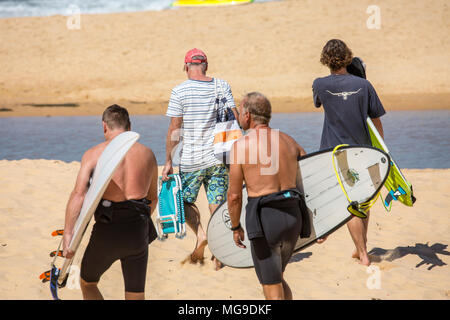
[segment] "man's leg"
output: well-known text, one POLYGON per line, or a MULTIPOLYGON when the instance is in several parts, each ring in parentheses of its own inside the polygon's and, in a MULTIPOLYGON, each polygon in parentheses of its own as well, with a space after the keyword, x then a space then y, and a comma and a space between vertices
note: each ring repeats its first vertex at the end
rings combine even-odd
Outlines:
POLYGON ((284 297, 285 300, 293 300, 293 297, 292 292, 289 286, 285 280, 283 279, 282 283, 283 287, 284 297))
POLYGON ((145 293, 143 292, 125 292, 125 300, 145 300, 145 293))
POLYGON ((367 240, 368 224, 369 214, 366 219, 362 219, 357 217, 353 217, 347 224, 350 234, 355 245, 355 251, 352 256, 353 258, 357 258, 360 260, 360 264, 367 266, 371 265, 370 264, 370 260, 367 251, 367 246, 366 248, 367 240))
MULTIPOLYGON (((228 170, 224 164, 211 167, 207 169, 204 181, 204 186, 206 193, 209 206, 211 216, 215 211, 222 203, 226 201, 226 196, 228 188, 229 181, 228 170)), ((216 271, 222 268, 223 264, 212 255, 212 259, 215 265, 215 269, 216 271)))
POLYGON ((283 283, 277 283, 279 284, 263 285, 262 284, 264 295, 266 299, 267 300, 283 300, 285 299, 284 294, 284 290, 283 283))
POLYGON ((189 261, 195 263, 199 262, 203 265, 204 257, 204 250, 207 244, 206 238, 207 240, 206 234, 201 224, 200 212, 196 205, 194 204, 196 200, 204 178, 204 174, 205 170, 200 170, 193 172, 180 172, 180 175, 182 183, 185 214, 186 223, 195 233, 197 240, 194 250, 182 263, 189 261))
POLYGON ((83 256, 81 264, 80 277, 80 286, 82 291, 83 299, 88 300, 102 300, 104 299, 98 288, 98 282, 105 271, 109 269, 109 268, 116 259, 109 248, 103 245, 109 241, 105 241, 105 227, 96 223, 93 227, 92 234, 83 256))
POLYGON ((145 300, 145 290, 146 278, 148 262, 148 243, 146 242, 142 244, 144 249, 139 253, 134 255, 130 255, 120 259, 125 288, 125 300, 145 300))
POLYGON ((104 299, 97 286, 98 282, 87 282, 80 278, 80 286, 82 291, 83 299, 86 300, 104 300, 104 299))
POLYGON ((285 280, 283 279, 281 284, 267 285, 263 285, 262 284, 265 297, 268 300, 293 300, 293 297, 292 292, 289 286, 285 280))
POLYGON ((206 238, 207 240, 206 234, 201 224, 200 214, 199 210, 195 204, 184 202, 185 210, 185 218, 188 225, 194 232, 196 234, 197 240, 196 246, 193 252, 190 256, 191 263, 195 263, 199 262, 203 265, 204 257, 204 251, 207 244, 206 238))
MULTIPOLYGON (((223 268, 223 264, 213 256, 212 255, 211 259, 214 263, 215 265, 215 269, 216 271, 222 268, 223 268)), ((219 206, 219 204, 209 204, 209 206, 210 214, 212 215, 219 206)))

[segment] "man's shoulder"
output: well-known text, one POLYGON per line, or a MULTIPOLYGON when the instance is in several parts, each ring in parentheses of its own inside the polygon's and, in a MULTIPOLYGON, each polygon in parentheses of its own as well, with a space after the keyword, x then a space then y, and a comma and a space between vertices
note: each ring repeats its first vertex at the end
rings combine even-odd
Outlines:
POLYGON ((183 82, 179 84, 174 87, 173 87, 172 91, 174 91, 178 93, 179 92, 183 89, 190 84, 190 81, 188 80, 187 80, 183 81, 183 82))
POLYGON ((138 142, 136 142, 128 152, 126 156, 130 159, 137 160, 146 162, 149 161, 153 161, 151 160, 156 158, 151 148, 148 147, 138 142))
POLYGON ((136 142, 133 147, 135 149, 140 151, 141 152, 148 154, 153 154, 153 152, 151 148, 142 144, 138 142, 136 142))
POLYGON ((99 144, 92 147, 85 151, 82 157, 82 162, 86 163, 91 162, 97 163, 96 162, 100 156, 107 145, 107 142, 103 142, 99 144))
MULTIPOLYGON (((336 81, 337 80, 331 76, 333 75, 327 75, 329 76, 320 77, 316 78, 313 82, 313 89, 317 89, 328 85, 331 83, 336 81)), ((360 85, 365 87, 370 86, 370 82, 366 79, 350 74, 348 74, 346 80, 346 84, 351 83, 360 85)))
POLYGON ((223 86, 230 86, 228 82, 226 80, 219 78, 214 78, 215 81, 223 86))
POLYGON ((350 82, 351 81, 355 83, 358 83, 365 86, 369 85, 371 83, 368 80, 361 77, 350 74, 349 75, 350 82))
POLYGON ((312 86, 314 87, 312 88, 317 88, 323 84, 327 83, 329 81, 330 75, 322 77, 317 77, 313 82, 312 86))

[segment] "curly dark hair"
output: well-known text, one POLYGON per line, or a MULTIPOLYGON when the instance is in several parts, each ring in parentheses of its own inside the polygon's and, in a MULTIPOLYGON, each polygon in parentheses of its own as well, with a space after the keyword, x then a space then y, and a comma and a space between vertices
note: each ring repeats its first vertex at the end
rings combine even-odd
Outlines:
POLYGON ((353 56, 352 52, 348 46, 341 40, 337 39, 330 39, 323 48, 320 59, 320 62, 324 65, 328 67, 333 71, 336 71, 342 68, 346 67, 351 63, 353 56))

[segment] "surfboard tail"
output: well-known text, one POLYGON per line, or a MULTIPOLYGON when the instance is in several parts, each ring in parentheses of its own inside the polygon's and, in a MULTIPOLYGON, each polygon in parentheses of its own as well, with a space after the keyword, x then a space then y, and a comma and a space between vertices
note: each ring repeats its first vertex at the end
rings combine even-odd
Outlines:
POLYGON ((386 152, 390 156, 391 166, 388 177, 384 185, 388 193, 383 200, 383 204, 387 212, 390 211, 393 201, 398 201, 407 206, 412 206, 416 200, 413 194, 413 191, 411 183, 407 181, 403 174, 390 153, 383 139, 380 135, 370 118, 367 118, 367 122, 372 146, 386 152))

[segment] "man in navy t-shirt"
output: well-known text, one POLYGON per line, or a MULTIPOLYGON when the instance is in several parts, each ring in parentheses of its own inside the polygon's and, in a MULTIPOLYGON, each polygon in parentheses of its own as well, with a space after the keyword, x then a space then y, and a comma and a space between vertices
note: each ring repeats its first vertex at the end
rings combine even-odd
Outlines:
MULTIPOLYGON (((325 112, 320 150, 332 148, 340 144, 359 145, 371 145, 366 119, 369 117, 383 137, 383 128, 379 118, 384 115, 385 111, 377 94, 370 82, 363 78, 347 73, 347 67, 352 61, 352 52, 342 40, 332 39, 323 48, 320 61, 330 69, 331 75, 315 79, 312 86, 314 103, 318 109, 322 104, 325 112)), ((368 217, 363 220, 354 216, 347 224, 356 248, 353 257, 359 259, 361 264, 369 266, 370 262, 366 247, 367 239, 368 217)))

